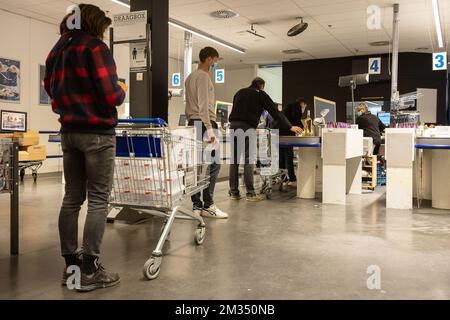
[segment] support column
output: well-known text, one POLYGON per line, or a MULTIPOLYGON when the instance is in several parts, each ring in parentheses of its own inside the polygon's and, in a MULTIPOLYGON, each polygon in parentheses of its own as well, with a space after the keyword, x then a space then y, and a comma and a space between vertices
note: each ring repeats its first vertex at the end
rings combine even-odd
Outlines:
POLYGON ((149 51, 147 69, 143 74, 143 79, 139 81, 136 73, 130 73, 130 113, 132 117, 137 118, 161 118, 168 121, 168 43, 169 35, 168 31, 169 11, 169 1, 155 0, 131 0, 131 11, 136 11, 147 10, 151 33, 151 39, 149 44, 149 51))

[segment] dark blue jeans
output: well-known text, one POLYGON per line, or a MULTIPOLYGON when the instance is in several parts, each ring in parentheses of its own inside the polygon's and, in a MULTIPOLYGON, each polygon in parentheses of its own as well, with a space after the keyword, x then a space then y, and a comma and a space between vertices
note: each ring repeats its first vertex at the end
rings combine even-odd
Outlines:
POLYGON ((294 154, 293 147, 284 146, 280 146, 280 158, 279 156, 280 162, 280 168, 282 169, 286 169, 288 170, 288 174, 289 180, 293 182, 296 181, 296 177, 294 165, 294 154))

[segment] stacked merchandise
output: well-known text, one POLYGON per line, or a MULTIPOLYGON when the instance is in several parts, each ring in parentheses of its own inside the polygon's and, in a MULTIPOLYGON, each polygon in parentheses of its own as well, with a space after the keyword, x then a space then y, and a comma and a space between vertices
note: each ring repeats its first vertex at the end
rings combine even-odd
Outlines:
POLYGON ((189 145, 190 141, 189 137, 194 137, 193 132, 184 132, 176 134, 172 130, 170 135, 162 135, 156 132, 152 135, 129 135, 125 137, 117 136, 118 154, 115 161, 114 183, 111 202, 115 203, 130 204, 155 207, 166 206, 173 201, 180 200, 189 186, 196 183, 196 175, 192 180, 187 169, 194 166, 195 160, 194 149, 189 145), (165 144, 164 141, 171 141, 165 144))
POLYGON ((386 169, 384 160, 382 158, 377 161, 377 185, 380 186, 385 186, 386 184, 386 169))
POLYGON ((14 133, 14 139, 18 139, 20 148, 19 153, 19 161, 41 161, 46 159, 46 145, 40 145, 39 135, 39 131, 33 131, 29 130, 29 131, 23 133, 19 132, 14 133))

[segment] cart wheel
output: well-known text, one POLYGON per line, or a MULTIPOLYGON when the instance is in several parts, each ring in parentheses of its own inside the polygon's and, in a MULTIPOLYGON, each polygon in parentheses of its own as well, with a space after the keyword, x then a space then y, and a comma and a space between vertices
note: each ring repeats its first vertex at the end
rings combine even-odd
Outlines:
POLYGON ((198 227, 195 233, 195 242, 198 246, 202 245, 205 239, 206 232, 206 228, 204 227, 198 227))
POLYGON ((143 272, 144 276, 149 280, 151 280, 155 279, 159 276, 160 270, 160 266, 156 267, 156 259, 153 257, 149 258, 144 265, 143 272))
POLYGON ((272 196, 272 189, 267 189, 265 193, 266 197, 266 199, 270 200, 272 196))
POLYGON ((32 173, 32 176, 35 183, 37 182, 37 173, 32 173))
POLYGON ((23 169, 21 169, 20 172, 20 181, 23 182, 25 174, 25 170, 23 169))

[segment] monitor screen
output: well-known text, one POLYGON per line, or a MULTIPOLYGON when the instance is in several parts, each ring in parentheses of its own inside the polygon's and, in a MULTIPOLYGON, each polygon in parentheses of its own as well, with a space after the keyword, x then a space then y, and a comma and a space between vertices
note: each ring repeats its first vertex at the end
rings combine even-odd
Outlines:
POLYGON ((378 113, 378 117, 385 126, 388 127, 390 126, 390 113, 384 112, 380 112, 382 113, 378 113))
POLYGON ((222 125, 222 126, 228 122, 229 113, 231 112, 232 104, 232 103, 225 102, 221 101, 217 101, 216 104, 216 115, 217 119, 216 121, 222 125))

